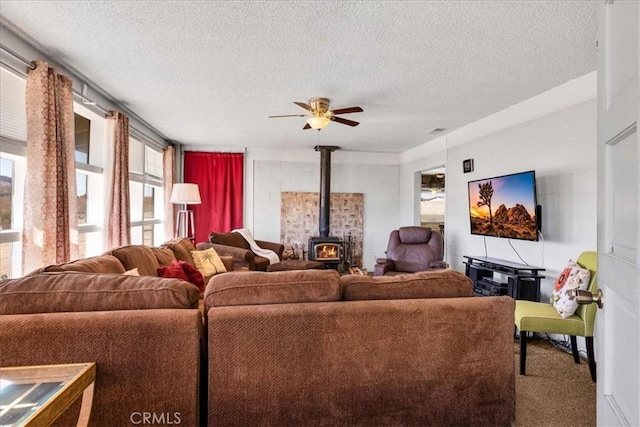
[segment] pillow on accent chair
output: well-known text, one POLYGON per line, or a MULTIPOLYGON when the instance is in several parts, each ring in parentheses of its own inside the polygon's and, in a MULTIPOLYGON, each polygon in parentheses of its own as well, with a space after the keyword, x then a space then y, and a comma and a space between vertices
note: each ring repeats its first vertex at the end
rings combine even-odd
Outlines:
POLYGON ((190 282, 197 286, 201 293, 205 288, 204 278, 198 269, 189 263, 185 261, 179 260, 178 263, 188 278, 190 282))
POLYGON ((163 266, 157 268, 158 277, 169 278, 175 278, 183 280, 187 282, 190 282, 188 277, 180 265, 177 261, 172 261, 169 265, 163 266))
POLYGON ((570 260, 568 264, 557 278, 554 285, 554 289, 551 296, 551 302, 553 306, 558 312, 562 318, 568 318, 574 314, 578 307, 577 299, 574 293, 575 289, 586 290, 589 284, 590 276, 590 270, 581 268, 576 262, 570 260))
POLYGON ((209 277, 219 273, 222 273, 227 271, 223 263, 214 248, 210 248, 202 251, 191 251, 195 266, 204 277, 209 277))

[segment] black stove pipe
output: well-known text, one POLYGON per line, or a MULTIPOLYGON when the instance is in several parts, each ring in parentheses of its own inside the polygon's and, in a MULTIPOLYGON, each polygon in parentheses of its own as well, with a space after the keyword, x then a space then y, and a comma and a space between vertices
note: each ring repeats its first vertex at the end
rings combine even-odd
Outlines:
POLYGON ((319 233, 320 237, 328 237, 330 230, 330 200, 331 192, 330 188, 331 176, 331 153, 340 148, 336 146, 315 146, 315 151, 319 151, 321 156, 320 161, 320 186, 319 209, 319 233))

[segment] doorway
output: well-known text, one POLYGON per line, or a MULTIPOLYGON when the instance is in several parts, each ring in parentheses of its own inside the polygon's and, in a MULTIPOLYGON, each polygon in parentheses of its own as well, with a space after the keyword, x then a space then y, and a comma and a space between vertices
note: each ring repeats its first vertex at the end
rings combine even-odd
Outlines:
POLYGON ((440 167, 421 172, 420 210, 419 214, 421 226, 440 231, 444 238, 445 226, 445 167, 440 167))

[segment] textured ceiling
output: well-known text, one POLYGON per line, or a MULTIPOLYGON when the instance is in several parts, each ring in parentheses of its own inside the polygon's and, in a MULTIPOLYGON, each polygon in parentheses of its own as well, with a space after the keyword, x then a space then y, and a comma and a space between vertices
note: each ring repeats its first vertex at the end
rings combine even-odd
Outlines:
POLYGON ((401 152, 433 139, 432 128, 453 130, 596 69, 596 9, 593 1, 512 1, 348 2, 301 1, 219 2, 187 1, 1 1, 0 12, 2 23, 22 35, 56 61, 83 76, 174 141, 189 145, 274 148, 334 145, 357 151, 401 152), (355 128, 333 123, 321 132, 302 130, 304 118, 268 119, 268 115, 305 113, 292 102, 319 96, 331 99, 332 109, 360 105, 365 112, 342 116, 362 123, 355 128))

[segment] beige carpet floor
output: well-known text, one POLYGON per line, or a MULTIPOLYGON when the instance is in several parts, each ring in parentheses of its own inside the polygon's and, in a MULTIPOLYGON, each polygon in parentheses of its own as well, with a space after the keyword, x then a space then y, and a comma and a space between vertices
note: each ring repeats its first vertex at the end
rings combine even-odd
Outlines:
POLYGON ((548 341, 537 339, 529 342, 527 348, 527 363, 525 376, 519 375, 519 341, 515 340, 514 347, 515 351, 516 381, 516 426, 521 427, 546 426, 570 426, 583 427, 596 425, 596 384, 592 382, 586 360, 582 360, 579 365, 574 363, 572 355, 560 349, 554 348, 548 341))

